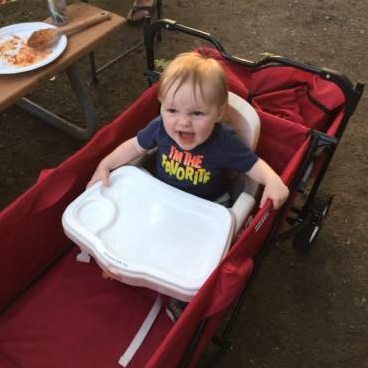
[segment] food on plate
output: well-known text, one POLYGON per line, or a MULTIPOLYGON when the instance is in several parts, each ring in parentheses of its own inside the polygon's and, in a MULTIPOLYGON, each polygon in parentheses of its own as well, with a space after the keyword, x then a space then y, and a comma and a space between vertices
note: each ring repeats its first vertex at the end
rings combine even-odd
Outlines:
POLYGON ((22 67, 31 65, 40 61, 44 59, 52 53, 52 49, 48 48, 40 50, 34 49, 28 46, 25 39, 17 35, 13 35, 4 41, 0 41, 0 60, 9 64, 16 67, 22 67))

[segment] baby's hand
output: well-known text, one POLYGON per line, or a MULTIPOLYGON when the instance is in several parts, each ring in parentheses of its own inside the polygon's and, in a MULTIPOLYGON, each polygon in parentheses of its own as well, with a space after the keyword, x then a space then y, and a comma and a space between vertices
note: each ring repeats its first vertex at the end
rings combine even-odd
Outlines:
POLYGON ((96 169, 90 180, 87 185, 87 188, 94 184, 96 182, 100 180, 101 180, 104 186, 110 186, 110 180, 109 175, 110 177, 110 172, 109 168, 105 166, 100 164, 96 169))
POLYGON ((260 206, 261 208, 269 197, 272 200, 273 204, 273 208, 276 209, 280 208, 285 202, 287 199, 289 194, 289 190, 288 188, 283 182, 280 177, 276 176, 275 176, 272 181, 268 182, 265 186, 264 191, 261 199, 260 206))

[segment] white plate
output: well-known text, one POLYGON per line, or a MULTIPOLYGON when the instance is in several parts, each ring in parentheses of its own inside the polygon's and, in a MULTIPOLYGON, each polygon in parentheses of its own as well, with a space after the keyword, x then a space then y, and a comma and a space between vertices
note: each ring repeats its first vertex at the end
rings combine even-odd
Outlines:
MULTIPOLYGON (((44 66, 50 63, 56 59, 62 54, 65 49, 67 45, 67 37, 63 34, 58 41, 51 47, 51 52, 48 56, 41 60, 30 65, 24 66, 17 66, 7 62, 0 58, 0 74, 13 74, 22 73, 28 71, 34 70, 44 66)), ((32 33, 37 30, 48 28, 56 28, 56 27, 47 23, 41 22, 28 22, 26 23, 21 23, 0 28, 0 44, 11 38, 13 36, 19 36, 22 40, 22 42, 26 42, 32 33)))

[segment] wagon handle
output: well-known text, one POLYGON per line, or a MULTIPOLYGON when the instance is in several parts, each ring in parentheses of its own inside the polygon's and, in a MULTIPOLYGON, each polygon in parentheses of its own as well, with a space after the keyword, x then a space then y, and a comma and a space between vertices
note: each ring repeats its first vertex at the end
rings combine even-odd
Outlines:
POLYGON ((183 33, 206 40, 214 46, 222 55, 225 59, 251 68, 255 68, 272 63, 295 67, 318 75, 325 79, 335 83, 340 87, 345 95, 347 101, 347 105, 351 105, 353 111, 356 99, 356 92, 349 78, 343 74, 328 68, 320 68, 316 66, 291 60, 284 57, 274 55, 266 57, 257 62, 254 62, 228 54, 219 40, 209 33, 180 24, 173 20, 167 19, 161 19, 150 23, 145 21, 144 28, 144 41, 146 50, 147 66, 148 70, 154 73, 155 68, 154 57, 154 47, 156 35, 163 30, 177 31, 183 33))

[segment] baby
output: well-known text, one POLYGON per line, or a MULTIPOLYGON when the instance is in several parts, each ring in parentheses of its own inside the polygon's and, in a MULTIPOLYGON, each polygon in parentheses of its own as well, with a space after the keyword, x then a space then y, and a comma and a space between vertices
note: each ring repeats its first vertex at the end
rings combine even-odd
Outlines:
POLYGON ((267 198, 271 199, 275 209, 279 208, 286 200, 289 193, 288 189, 271 167, 248 148, 232 129, 220 123, 227 110, 228 84, 225 71, 217 61, 195 52, 191 52, 178 55, 164 71, 159 82, 158 97, 161 103, 161 115, 152 121, 134 137, 124 142, 100 162, 87 186, 89 186, 100 179, 106 187, 110 184, 109 177, 110 172, 118 167, 128 163, 157 146, 156 176, 163 181, 185 191, 210 200, 215 200, 226 191, 226 173, 229 169, 244 173, 254 180, 265 186, 259 206, 264 204, 267 198))
MULTIPOLYGON (((228 84, 225 72, 220 64, 215 60, 194 52, 181 54, 170 63, 163 73, 159 82, 158 97, 161 103, 161 115, 153 120, 134 137, 124 142, 100 162, 87 186, 99 180, 107 187, 110 183, 109 178, 110 172, 120 166, 128 163, 142 155, 151 149, 157 147, 156 176, 166 183, 185 191, 210 200, 215 200, 226 192, 226 173, 229 169, 244 173, 254 180, 265 186, 260 203, 262 207, 267 198, 271 199, 276 210, 286 201, 289 193, 288 189, 271 167, 248 148, 232 129, 220 123, 227 110, 228 84)), ((171 298, 166 309, 167 313, 175 321, 179 317, 187 304, 171 298)), ((111 274, 103 272, 104 278, 114 278, 111 274)))

